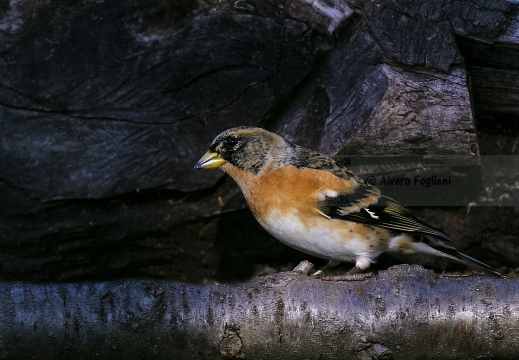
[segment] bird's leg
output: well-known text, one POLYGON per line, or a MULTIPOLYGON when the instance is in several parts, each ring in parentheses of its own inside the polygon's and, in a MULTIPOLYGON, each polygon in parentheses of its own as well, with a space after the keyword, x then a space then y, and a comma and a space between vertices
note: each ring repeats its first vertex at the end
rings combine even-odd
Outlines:
POLYGON ((367 259, 362 257, 358 257, 356 261, 356 265, 346 273, 342 275, 326 276, 322 276, 320 279, 324 281, 359 281, 367 279, 365 278, 370 278, 374 275, 372 272, 366 273, 361 273, 369 267, 372 262, 367 259))
POLYGON ((340 261, 331 259, 326 260, 328 261, 326 265, 321 269, 312 274, 311 277, 316 278, 320 278, 324 276, 324 271, 325 271, 340 264, 340 261))

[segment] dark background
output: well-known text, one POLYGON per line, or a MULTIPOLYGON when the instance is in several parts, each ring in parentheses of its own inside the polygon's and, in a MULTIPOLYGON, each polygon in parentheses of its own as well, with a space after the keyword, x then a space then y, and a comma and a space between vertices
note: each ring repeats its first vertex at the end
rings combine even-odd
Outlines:
MULTIPOLYGON (((241 280, 259 274, 289 269, 307 256, 286 247, 267 235, 253 219, 236 185, 219 171, 193 171, 193 165, 220 131, 239 125, 263 126, 297 143, 331 155, 417 155, 444 154, 519 155, 518 7, 505 1, 393 1, 329 1, 326 6, 338 15, 333 18, 306 3, 279 0, 259 1, 155 1, 133 0, 122 2, 75 1, 23 2, 0 1, 0 280, 63 281, 136 277, 152 277, 196 282, 241 280)), ((415 207, 419 217, 450 234, 459 249, 511 275, 519 264, 519 206, 503 206, 497 195, 480 206, 415 207)), ((518 199, 515 169, 509 169, 508 186, 495 183, 497 192, 518 199)), ((442 260, 422 259, 427 266, 456 272, 468 269, 442 260)), ((385 268, 395 260, 382 258, 378 266, 385 268)), ((313 259, 319 267, 325 261, 313 259)))

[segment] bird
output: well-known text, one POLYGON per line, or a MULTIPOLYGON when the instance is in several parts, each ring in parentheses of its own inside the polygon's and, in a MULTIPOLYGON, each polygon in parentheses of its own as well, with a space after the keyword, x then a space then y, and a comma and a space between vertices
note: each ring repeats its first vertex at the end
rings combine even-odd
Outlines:
POLYGON ((261 226, 275 238, 285 244, 302 252, 328 261, 324 268, 313 275, 324 280, 351 280, 362 279, 367 270, 381 254, 423 254, 437 256, 454 260, 493 277, 503 277, 503 275, 488 265, 456 250, 447 234, 425 223, 395 200, 382 194, 380 190, 353 173, 344 165, 328 156, 293 143, 274 133, 259 127, 242 126, 225 130, 214 138, 208 150, 195 165, 194 169, 220 169, 232 178, 240 188, 252 213, 261 226), (351 262, 355 265, 344 275, 325 276, 324 271, 342 262, 351 262))

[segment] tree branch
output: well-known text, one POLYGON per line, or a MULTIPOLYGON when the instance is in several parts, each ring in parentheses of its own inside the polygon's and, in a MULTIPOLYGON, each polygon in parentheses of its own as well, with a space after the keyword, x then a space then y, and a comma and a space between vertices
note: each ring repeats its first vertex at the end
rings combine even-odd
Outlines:
POLYGON ((353 359, 401 359, 425 357, 431 359, 490 357, 496 359, 514 357, 519 344, 519 304, 516 299, 518 280, 493 279, 479 276, 441 278, 419 266, 401 265, 382 272, 372 279, 360 282, 326 282, 311 278, 299 272, 288 272, 257 278, 245 283, 193 285, 151 280, 132 280, 114 283, 38 284, 1 283, 0 309, 0 351, 3 359, 48 358, 57 359, 62 358, 217 359, 221 358, 330 359, 344 358, 353 359))

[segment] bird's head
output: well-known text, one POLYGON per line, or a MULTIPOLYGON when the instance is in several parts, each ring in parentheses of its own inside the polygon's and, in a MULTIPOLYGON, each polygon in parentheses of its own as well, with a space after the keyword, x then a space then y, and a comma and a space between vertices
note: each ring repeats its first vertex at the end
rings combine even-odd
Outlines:
MULTIPOLYGON (((215 169, 225 164, 229 164, 243 170, 249 171, 253 173, 257 173, 268 163, 274 160, 280 160, 278 157, 284 154, 282 150, 286 147, 285 140, 278 135, 263 129, 254 127, 235 127, 227 130, 219 134, 213 141, 209 149, 195 165, 195 169, 215 169)), ((226 165, 221 169, 225 170, 226 165)))

